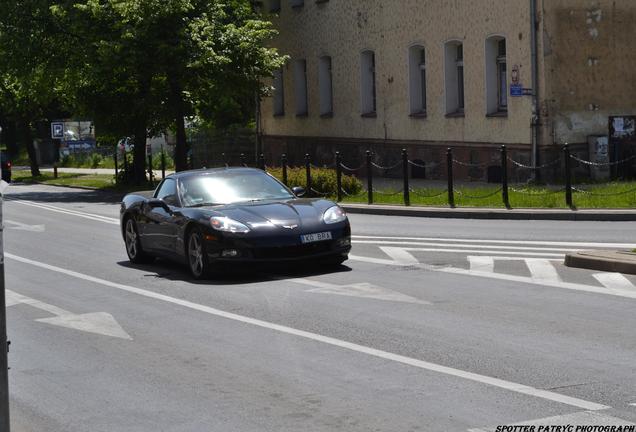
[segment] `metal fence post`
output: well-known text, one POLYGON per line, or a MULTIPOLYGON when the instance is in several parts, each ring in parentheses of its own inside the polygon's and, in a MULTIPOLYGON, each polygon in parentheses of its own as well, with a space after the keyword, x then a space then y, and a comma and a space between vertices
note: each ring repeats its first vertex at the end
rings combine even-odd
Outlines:
POLYGON ((287 163, 287 156, 286 154, 282 154, 281 159, 283 183, 288 186, 288 182, 287 163))
POLYGON ((128 159, 126 150, 124 148, 123 157, 123 164, 124 174, 125 182, 128 178, 129 170, 128 163, 128 159))
POLYGON ((306 192, 306 196, 309 197, 312 195, 312 188, 311 167, 311 162, 310 155, 307 153, 305 156, 305 160, 306 180, 306 185, 307 187, 306 192))
POLYGON ((502 180, 502 197, 504 206, 508 209, 510 209, 508 185, 507 166, 507 149, 505 145, 501 145, 501 158, 502 180))
POLYGON ((116 147, 113 157, 115 173, 115 183, 118 183, 118 151, 116 147))
POLYGON ((405 206, 410 206, 410 196, 409 175, 409 166, 407 150, 402 148, 403 175, 404 201, 405 206))
POLYGON ((340 152, 336 152, 335 160, 336 166, 336 172, 337 194, 337 200, 338 202, 342 201, 342 173, 341 160, 341 156, 340 152))
POLYGON ((571 162, 569 146, 566 142, 563 148, 565 163, 565 191, 566 205, 571 208, 573 207, 572 191, 571 176, 572 175, 571 170, 571 162))
POLYGON ((258 160, 259 168, 264 171, 265 171, 265 161, 264 154, 261 153, 259 156, 259 162, 258 160))
POLYGON ((148 164, 148 169, 149 181, 151 182, 153 181, 153 177, 152 160, 152 154, 149 154, 147 158, 148 164))
POLYGON ((161 154, 161 169, 162 179, 165 179, 166 163, 165 153, 162 147, 161 154))
POLYGON ((246 160, 245 155, 246 154, 242 153, 240 155, 240 162, 241 166, 246 166, 246 160))
POLYGON ((454 190, 453 167, 453 161, 452 148, 447 148, 447 165, 448 187, 448 203, 451 208, 455 208, 454 194, 454 190))
POLYGON ((367 181, 367 186, 368 204, 373 204, 373 183, 372 160, 372 153, 367 150, 366 153, 366 159, 367 181))

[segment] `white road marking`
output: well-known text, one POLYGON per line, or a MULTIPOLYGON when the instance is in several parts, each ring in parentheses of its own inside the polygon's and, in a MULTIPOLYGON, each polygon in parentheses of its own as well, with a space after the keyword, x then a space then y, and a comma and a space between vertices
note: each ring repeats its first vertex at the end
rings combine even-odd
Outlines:
POLYGON ((34 232, 45 232, 45 226, 40 224, 41 225, 30 225, 15 221, 6 219, 2 222, 11 226, 6 227, 14 230, 18 230, 34 232))
MULTIPOLYGON (((539 419, 530 420, 512 424, 506 424, 506 426, 514 427, 515 426, 535 426, 535 431, 537 426, 563 426, 572 425, 573 429, 559 429, 562 430, 575 430, 576 426, 582 425, 589 426, 632 426, 636 424, 622 419, 603 414, 603 413, 591 411, 584 411, 539 419)), ((468 429, 468 432, 493 432, 498 430, 496 426, 483 428, 468 429)), ((522 427, 518 430, 524 430, 522 427)))
POLYGON ((558 274, 556 269, 552 263, 548 260, 536 259, 525 259, 525 262, 531 274, 531 278, 538 281, 546 281, 561 282, 562 280, 558 274))
POLYGON ((224 311, 203 305, 138 288, 113 282, 7 253, 7 258, 27 264, 112 288, 177 305, 194 310, 246 324, 295 336, 398 363, 496 387, 510 391, 576 407, 587 410, 604 410, 610 407, 589 401, 496 378, 457 369, 369 347, 314 333, 248 317, 224 311))
POLYGON ((328 294, 355 297, 396 302, 430 305, 432 303, 391 290, 367 283, 358 283, 346 285, 337 285, 319 281, 303 278, 296 278, 292 279, 285 279, 285 281, 316 287, 315 289, 308 290, 309 293, 324 294, 328 294))
POLYGON ((463 239, 443 238, 421 237, 397 237, 375 236, 364 236, 354 235, 351 239, 359 239, 363 240, 367 239, 386 240, 411 241, 427 241, 463 243, 492 244, 506 244, 529 245, 560 246, 579 248, 624 248, 629 249, 636 248, 636 245, 631 243, 602 243, 580 242, 567 242, 545 241, 506 240, 478 239, 463 239))
MULTIPOLYGON (((469 270, 460 268, 435 266, 420 263, 416 267, 429 271, 434 271, 453 274, 482 277, 531 284, 585 292, 589 292, 598 294, 611 295, 629 298, 636 299, 636 290, 621 290, 617 289, 611 290, 602 287, 566 282, 559 282, 547 280, 538 281, 529 277, 469 270)), ((348 259, 376 264, 392 266, 406 266, 391 260, 366 257, 354 255, 350 255, 348 259)))
POLYGON ((6 290, 7 307, 19 304, 26 304, 56 316, 49 318, 36 319, 36 321, 52 325, 108 336, 130 340, 132 339, 121 327, 117 322, 112 315, 104 312, 81 314, 74 314, 70 312, 53 305, 48 304, 38 300, 24 296, 10 290, 6 290))
POLYGON ((105 216, 89 213, 58 207, 46 204, 36 203, 31 201, 23 200, 17 200, 9 198, 8 200, 14 203, 20 204, 43 209, 54 212, 80 217, 91 220, 112 224, 119 225, 119 219, 107 217, 105 216))
POLYGON ((628 405, 633 406, 635 406, 636 408, 636 403, 631 403, 628 405))
POLYGON ((391 258, 395 261, 401 264, 406 265, 416 265, 420 262, 411 254, 407 250, 403 248, 390 247, 386 247, 382 246, 380 249, 391 258))
POLYGON ((597 273, 592 276, 606 287, 610 289, 629 290, 636 290, 636 286, 633 285, 626 277, 619 273, 597 273))
POLYGON ((416 242, 382 241, 360 240, 353 240, 352 244, 392 245, 415 246, 421 246, 448 247, 460 249, 479 247, 481 249, 489 249, 525 251, 539 251, 562 252, 564 253, 581 250, 580 249, 570 248, 558 248, 538 246, 537 247, 517 246, 491 245, 483 245, 476 242, 472 244, 462 244, 427 242, 416 242))
MULTIPOLYGON (((391 248, 381 247, 382 250, 387 249, 394 249, 396 254, 410 251, 429 252, 456 253, 487 254, 496 254, 516 256, 535 257, 545 257, 564 258, 565 254, 552 253, 530 252, 522 251, 522 252, 503 250, 466 249, 427 248, 421 248, 413 247, 401 248, 393 247, 391 248)), ((413 264, 419 262, 415 258, 413 264)))
POLYGON ((490 273, 494 272, 494 261, 493 257, 487 256, 468 256, 469 266, 470 264, 470 270, 475 271, 489 272, 490 273))

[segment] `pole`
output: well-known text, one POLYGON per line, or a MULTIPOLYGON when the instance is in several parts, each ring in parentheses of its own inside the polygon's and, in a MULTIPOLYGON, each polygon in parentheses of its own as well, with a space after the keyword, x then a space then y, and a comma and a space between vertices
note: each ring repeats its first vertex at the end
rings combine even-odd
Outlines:
POLYGON ((265 171, 266 167, 265 166, 265 162, 264 155, 261 153, 259 156, 259 168, 264 171, 265 171))
POLYGON ((312 193, 312 189, 311 168, 311 162, 310 155, 307 153, 305 156, 306 181, 306 183, 307 188, 305 197, 310 197, 312 193))
POLYGON ((115 181, 117 184, 118 180, 118 171, 119 173, 118 166, 118 150, 116 146, 113 156, 113 157, 115 172, 115 181))
POLYGON ((405 206, 410 206, 410 195, 409 176, 408 155, 406 149, 403 149, 402 152, 403 172, 403 176, 404 202, 405 206))
POLYGON ((572 176, 571 169, 571 165, 570 152, 568 144, 566 143, 563 148, 564 153, 565 165, 565 184, 566 204, 568 207, 573 208, 572 191, 571 174, 572 176))
POLYGON ((246 158, 244 153, 241 153, 240 156, 240 162, 241 166, 247 166, 246 163, 246 158))
POLYGON ((508 209, 510 209, 509 196, 508 184, 507 167, 507 150, 505 145, 501 145, 501 158, 502 180, 502 197, 504 206, 508 209))
POLYGON ((161 169, 162 179, 165 179, 166 163, 165 153, 162 146, 161 153, 161 169))
POLYGON ((342 173, 341 160, 341 156, 340 152, 336 152, 336 172, 337 194, 337 201, 340 202, 342 201, 342 173))
POLYGON ((447 160, 448 194, 448 203, 451 208, 455 208, 454 195, 454 190, 453 167, 453 160, 452 149, 448 147, 447 152, 447 160))
POLYGON ((367 182, 367 186, 368 204, 373 204, 373 183, 372 160, 372 156, 371 152, 367 150, 366 153, 366 160, 367 182))
MULTIPOLYGON (((540 108, 539 79, 538 33, 537 30, 538 23, 537 16, 537 0, 530 0, 531 38, 531 55, 532 65, 531 69, 532 75, 532 130, 533 132, 531 160, 534 167, 538 167, 540 163, 540 155, 539 151, 541 139, 541 115, 540 108)), ((542 177, 538 168, 534 170, 534 180, 539 183, 542 177)))
POLYGON ((148 170, 149 182, 151 182, 153 181, 153 177, 152 160, 152 156, 150 153, 147 157, 148 161, 148 170))
POLYGON ((287 158, 286 154, 282 154, 281 159, 282 171, 283 183, 288 186, 288 182, 287 165, 287 158))
POLYGON ((2 206, 3 196, 0 192, 0 258, 2 258, 0 261, 0 432, 10 432, 9 409, 9 397, 8 374, 8 346, 6 327, 6 312, 5 289, 4 264, 4 254, 2 237, 3 235, 3 223, 2 206))

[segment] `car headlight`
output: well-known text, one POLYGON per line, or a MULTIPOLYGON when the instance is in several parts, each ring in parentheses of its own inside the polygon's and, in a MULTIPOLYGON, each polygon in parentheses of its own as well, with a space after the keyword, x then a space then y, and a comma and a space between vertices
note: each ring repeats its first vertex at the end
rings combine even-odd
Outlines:
POLYGON ((346 212, 342 208, 338 206, 333 206, 324 212, 323 217, 323 221, 327 224, 333 224, 337 223, 342 222, 347 218, 346 212))
POLYGON ((210 218, 210 223, 212 227, 216 230, 225 232, 238 233, 246 233, 250 231, 248 227, 242 223, 227 217, 219 217, 215 216, 210 218))

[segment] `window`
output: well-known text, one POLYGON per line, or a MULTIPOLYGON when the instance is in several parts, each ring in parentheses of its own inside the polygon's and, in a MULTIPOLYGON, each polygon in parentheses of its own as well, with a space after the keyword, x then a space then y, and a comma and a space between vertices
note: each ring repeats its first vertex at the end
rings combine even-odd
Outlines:
POLYGON ((376 77, 376 72, 375 53, 372 51, 364 51, 361 55, 361 111, 363 116, 374 116, 376 113, 376 77))
POLYGON ((507 111, 507 89, 508 85, 507 78, 506 45, 506 38, 495 36, 486 40, 486 93, 487 115, 504 115, 507 111))
POLYGON ((281 1, 279 0, 269 0, 269 12, 272 13, 276 13, 280 12, 281 8, 281 1))
POLYGON ((282 116, 285 114, 284 99, 284 85, 283 72, 282 68, 273 72, 273 80, 274 94, 273 94, 274 112, 273 110, 275 116, 282 116))
POLYGON ((409 49, 409 54, 410 84, 409 88, 410 96, 410 112, 412 116, 426 116, 426 104, 427 100, 426 89, 426 50, 421 46, 414 46, 409 49))
POLYGON ((295 92, 296 114, 298 116, 304 116, 308 115, 307 85, 307 77, 306 60, 302 59, 294 60, 294 88, 295 92))
POLYGON ((304 0, 290 0, 290 4, 292 8, 295 8, 304 6, 304 0))
POLYGON ((176 182, 172 179, 165 179, 157 191, 155 197, 162 200, 167 204, 171 206, 178 206, 177 193, 176 182))
POLYGON ((319 80, 320 102, 320 116, 330 116, 333 112, 333 101, 332 78, 332 59, 328 56, 324 56, 319 59, 319 80))
POLYGON ((446 44, 445 49, 445 88, 446 110, 447 115, 452 116, 463 116, 465 96, 464 93, 464 56, 462 43, 457 41, 451 41, 446 44))

